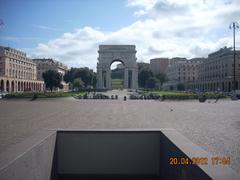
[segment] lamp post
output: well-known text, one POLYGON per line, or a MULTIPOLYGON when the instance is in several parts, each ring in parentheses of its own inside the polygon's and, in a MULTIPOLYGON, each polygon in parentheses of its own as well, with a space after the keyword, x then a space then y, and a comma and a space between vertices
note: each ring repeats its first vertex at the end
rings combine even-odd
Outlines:
POLYGON ((232 22, 229 27, 231 29, 233 29, 233 45, 234 57, 234 61, 233 76, 234 80, 233 81, 234 87, 233 85, 234 91, 235 93, 236 87, 236 75, 235 68, 236 64, 235 66, 236 61, 235 56, 235 30, 239 28, 239 24, 236 22, 232 22))

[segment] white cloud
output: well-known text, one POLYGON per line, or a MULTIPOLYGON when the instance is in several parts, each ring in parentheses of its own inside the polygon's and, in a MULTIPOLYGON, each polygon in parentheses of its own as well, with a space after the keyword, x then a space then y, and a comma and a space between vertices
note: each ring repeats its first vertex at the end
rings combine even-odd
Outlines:
MULTIPOLYGON (((71 66, 88 66, 95 69, 97 61, 97 52, 99 44, 135 44, 137 49, 137 56, 138 60, 148 62, 150 58, 159 57, 173 57, 177 56, 191 58, 191 57, 206 56, 207 54, 225 46, 231 46, 232 42, 232 34, 228 27, 230 22, 240 17, 240 4, 237 0, 233 1, 228 0, 204 0, 206 1, 195 0, 128 0, 128 8, 132 7, 136 8, 135 15, 144 16, 144 19, 140 19, 134 23, 130 25, 113 32, 102 32, 99 28, 85 27, 77 29, 72 32, 65 33, 59 38, 51 40, 45 44, 39 44, 35 51, 35 55, 39 57, 53 57, 71 66)), ((240 44, 240 38, 237 38, 237 44, 240 44)))

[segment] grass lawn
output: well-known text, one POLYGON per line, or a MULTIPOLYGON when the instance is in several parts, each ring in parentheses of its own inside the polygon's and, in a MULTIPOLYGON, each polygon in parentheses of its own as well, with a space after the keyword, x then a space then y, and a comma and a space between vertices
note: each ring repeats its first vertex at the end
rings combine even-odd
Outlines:
POLYGON ((112 89, 122 89, 123 87, 123 80, 121 79, 112 79, 112 83, 111 81, 112 85, 112 89))

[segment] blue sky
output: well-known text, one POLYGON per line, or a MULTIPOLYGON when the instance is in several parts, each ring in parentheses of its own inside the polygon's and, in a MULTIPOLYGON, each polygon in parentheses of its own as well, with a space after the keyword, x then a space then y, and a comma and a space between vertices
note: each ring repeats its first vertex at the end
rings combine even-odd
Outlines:
POLYGON ((89 26, 99 28, 104 31, 114 31, 129 24, 133 23, 136 18, 133 15, 133 9, 125 8, 127 2, 123 0, 71 0, 70 1, 64 0, 0 0, 0 17, 4 22, 5 26, 1 30, 0 35, 0 43, 4 45, 8 45, 18 48, 28 48, 35 47, 40 42, 47 42, 49 39, 56 38, 65 32, 71 31, 74 29, 80 28, 85 26, 89 26))
MULTIPOLYGON (((53 58, 62 62, 70 66, 76 66, 80 67, 85 66, 95 69, 97 61, 97 52, 99 44, 135 44, 137 49, 137 55, 138 61, 149 62, 149 59, 159 57, 185 57, 189 58, 206 56, 210 53, 219 49, 225 46, 232 46, 232 32, 228 29, 229 25, 232 21, 236 21, 240 23, 240 0, 129 0, 0 0, 0 19, 4 21, 4 26, 0 27, 0 45, 9 46, 26 51, 29 57, 36 58, 53 58)), ((240 47, 240 34, 238 30, 236 42, 237 47, 240 47)))

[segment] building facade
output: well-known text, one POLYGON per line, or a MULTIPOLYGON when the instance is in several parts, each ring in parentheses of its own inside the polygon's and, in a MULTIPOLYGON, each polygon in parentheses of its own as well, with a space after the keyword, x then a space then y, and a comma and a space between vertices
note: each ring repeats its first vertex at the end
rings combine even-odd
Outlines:
POLYGON ((137 62, 138 67, 139 71, 141 69, 150 70, 150 63, 141 62, 137 62))
POLYGON ((150 62, 150 69, 155 75, 160 73, 165 74, 166 74, 166 70, 169 64, 171 64, 171 60, 168 58, 154 58, 156 59, 151 59, 150 62))
MULTIPOLYGON (((37 71, 37 79, 39 80, 43 80, 42 74, 47 71, 50 70, 54 70, 62 74, 63 77, 68 69, 68 67, 62 63, 58 61, 51 59, 41 58, 43 59, 33 59, 33 62, 36 63, 37 71)), ((68 91, 69 89, 69 85, 63 81, 61 83, 63 86, 63 91, 68 91)), ((61 89, 56 89, 59 90, 61 89)))
MULTIPOLYGON (((234 66, 233 51, 231 48, 227 48, 225 47, 216 52, 209 54, 208 58, 204 60, 202 64, 199 65, 199 76, 198 81, 194 82, 192 82, 189 86, 190 89, 197 89, 201 91, 218 91, 229 92, 233 90, 234 88, 234 76, 233 78, 234 66)), ((236 76, 236 89, 240 89, 240 52, 239 50, 235 52, 236 58, 235 68, 236 76)))
POLYGON ((166 71, 167 79, 168 77, 168 82, 164 84, 166 85, 164 86, 172 86, 173 89, 177 89, 177 85, 179 84, 183 84, 187 89, 190 83, 198 81, 198 74, 199 69, 198 68, 200 64, 204 61, 204 58, 195 58, 187 60, 186 58, 182 59, 182 58, 179 60, 175 58, 174 60, 173 58, 172 64, 169 65, 166 71))
POLYGON ((44 82, 40 80, 37 80, 36 65, 31 59, 27 58, 26 53, 23 52, 9 47, 6 47, 0 46, 0 91, 13 92, 34 91, 43 91, 44 87, 44 82))

